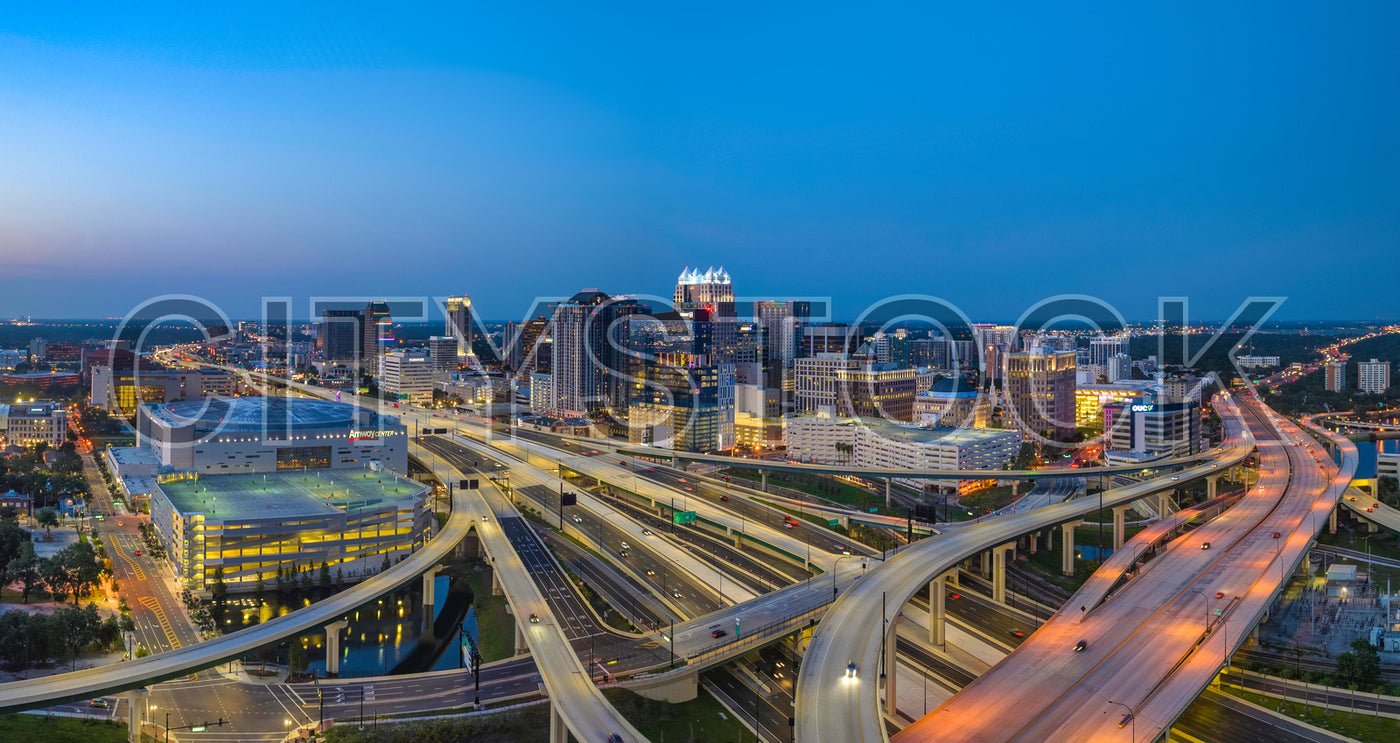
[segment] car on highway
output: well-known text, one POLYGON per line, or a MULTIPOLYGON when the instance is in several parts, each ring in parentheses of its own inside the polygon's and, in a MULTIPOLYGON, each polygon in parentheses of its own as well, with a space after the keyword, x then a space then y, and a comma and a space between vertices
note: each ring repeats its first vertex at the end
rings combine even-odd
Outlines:
POLYGON ((1277 539, 1281 538, 1281 533, 1279 532, 1273 532, 1272 537, 1273 539, 1277 539))
POLYGON ((1078 641, 1074 647, 1074 652, 1083 652, 1087 647, 1087 641, 1082 639, 1078 641))
POLYGON ((605 743, 623 743, 623 739, 620 734, 614 733, 610 733, 605 743))
POLYGON ((620 545, 623 550, 627 550, 630 549, 630 544, 625 541, 621 541, 620 545))
POLYGON ((629 557, 630 554, 628 550, 624 549, 623 549, 618 553, 621 557, 625 558, 629 557))
POLYGON ((685 489, 688 491, 693 491, 694 489, 693 487, 689 486, 688 485, 685 489))
POLYGON ((722 629, 716 629, 711 632, 712 637, 717 639, 723 637, 727 635, 726 631, 722 629))
POLYGON ((678 599, 682 598, 682 594, 678 591, 672 591, 672 595, 673 597, 678 599))
POLYGON ((721 497, 721 501, 723 502, 727 502, 731 499, 726 495, 722 495, 721 497))
POLYGON ((685 483, 689 481, 685 478, 680 478, 680 482, 685 483))
POLYGON ((1216 599, 1220 599, 1224 598, 1225 593, 1221 592, 1216 592, 1214 595, 1216 599))
POLYGON ((1025 638, 1025 631, 1018 629, 1012 629, 1010 632, 1011 635, 1018 638, 1025 638))
POLYGON ((105 709, 110 707, 110 702, 105 699, 93 699, 88 701, 88 706, 94 708, 101 708, 105 709))
POLYGON ((539 619, 538 614, 532 613, 529 618, 530 623, 539 623, 539 619))
POLYGON ((579 515, 575 515, 571 517, 575 523, 582 523, 582 519, 579 515))
POLYGON ((962 598, 962 594, 954 592, 956 593, 953 593, 949 594, 949 598, 954 599, 958 599, 962 598))
POLYGON ((1201 545, 1201 549, 1204 550, 1209 550, 1211 546, 1211 543, 1207 541, 1208 542, 1203 542, 1201 545))
POLYGON ((140 556, 142 555, 142 551, 141 549, 137 549, 133 552, 135 556, 140 556))
POLYGON ((124 526, 124 523, 121 521, 117 521, 116 524, 119 528, 120 527, 124 526))
POLYGON ((654 576, 655 574, 654 570, 647 569, 649 570, 646 571, 646 575, 650 576, 654 576))
POLYGON ((653 532, 652 532, 648 529, 643 529, 642 532, 644 536, 649 536, 647 537, 653 536, 653 532))
POLYGON ((1374 507, 1367 507, 1366 511, 1369 513, 1370 512, 1374 512, 1374 507))

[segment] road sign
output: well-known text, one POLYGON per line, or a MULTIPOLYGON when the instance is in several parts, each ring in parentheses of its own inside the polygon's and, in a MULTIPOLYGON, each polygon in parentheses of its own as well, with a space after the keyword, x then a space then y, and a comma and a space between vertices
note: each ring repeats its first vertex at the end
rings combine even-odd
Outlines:
POLYGON ((694 511, 680 511, 673 514, 673 522, 678 525, 695 523, 698 514, 694 511))
POLYGON ((834 528, 840 525, 840 519, 829 519, 826 525, 830 528, 834 528))

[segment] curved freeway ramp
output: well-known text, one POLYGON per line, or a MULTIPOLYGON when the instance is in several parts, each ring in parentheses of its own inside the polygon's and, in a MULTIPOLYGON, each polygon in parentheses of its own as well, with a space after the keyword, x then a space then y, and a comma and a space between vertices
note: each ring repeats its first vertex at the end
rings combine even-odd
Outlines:
MULTIPOLYGON (((879 743, 888 739, 879 698, 878 679, 883 642, 890 627, 881 618, 893 619, 899 609, 932 580, 971 556, 1035 530, 1067 522, 1099 509, 1097 499, 1063 502, 926 539, 905 548, 843 594, 825 616, 812 637, 797 681, 796 743, 823 743, 829 741, 879 743), (856 678, 847 678, 847 663, 856 663, 856 678)), ((1226 421, 1228 445, 1211 451, 1204 462, 1179 473, 1182 480, 1206 476, 1245 460, 1254 447, 1254 440, 1234 404, 1226 421)), ((1133 501, 1174 486, 1175 481, 1159 478, 1108 491, 1103 498, 1104 508, 1133 501)))

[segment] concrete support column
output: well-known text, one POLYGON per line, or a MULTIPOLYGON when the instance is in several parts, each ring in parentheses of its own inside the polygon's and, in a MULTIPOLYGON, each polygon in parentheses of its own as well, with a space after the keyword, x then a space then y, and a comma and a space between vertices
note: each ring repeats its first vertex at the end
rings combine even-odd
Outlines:
POLYGON ((765 469, 760 471, 761 479, 761 489, 764 493, 768 491, 768 473, 765 469))
POLYGON ((1011 485, 1013 498, 1013 502, 1018 496, 1019 492, 1019 488, 1020 480, 1011 480, 1011 485))
POLYGON ((492 576, 492 594, 498 596, 504 593, 503 589, 496 571, 493 566, 491 570, 492 576))
POLYGON ((148 689, 143 687, 126 691, 125 693, 128 703, 128 740, 132 743, 141 743, 141 725, 146 712, 148 689))
POLYGON ((1027 550, 1027 554, 1036 554, 1038 548, 1039 532, 1033 532, 1027 536, 1028 543, 1027 550))
POLYGON ((444 569, 444 566, 436 566, 426 571, 422 576, 422 580, 423 584, 422 589, 422 604, 429 609, 428 614, 431 614, 431 609, 435 604, 435 579, 438 573, 444 569))
POLYGON ((1170 491, 1163 491, 1157 495, 1157 507, 1159 518, 1164 519, 1168 516, 1171 510, 1171 495, 1170 491))
POLYGON ((929 589, 928 643, 933 646, 942 647, 945 643, 945 625, 946 579, 948 574, 942 574, 929 583, 929 589))
POLYGON ((1054 527, 1051 527, 1045 530, 1046 544, 1046 550, 1049 551, 1054 549, 1054 542, 1053 538, 1055 531, 1054 527))
POLYGON ((549 739, 550 743, 568 743, 569 732, 559 712, 556 703, 550 702, 550 730, 549 739))
POLYGON ((1112 508, 1113 520, 1113 547, 1115 551, 1121 548, 1125 538, 1125 514, 1131 505, 1123 505, 1112 508))
POLYGON ((328 677, 338 677, 341 652, 340 647, 340 632, 348 627, 348 621, 343 620, 327 624, 324 628, 326 635, 326 671, 328 677))
POLYGON ((1329 534, 1336 535, 1338 516, 1338 508, 1334 507, 1329 514, 1329 520, 1328 524, 1329 534))
POLYGON ((1066 576, 1073 576, 1075 573, 1074 562, 1074 552, 1075 540, 1074 533, 1077 523, 1066 523, 1061 526, 1062 532, 1062 574, 1066 576))
POLYGON ((1366 521, 1368 533, 1376 533, 1379 527, 1374 521, 1370 521, 1366 521))
POLYGON ((891 478, 886 477, 885 480, 885 494, 886 508, 892 508, 891 478))
POLYGON ((515 655, 527 654, 529 651, 524 632, 524 623, 529 619, 519 616, 514 616, 515 622, 514 621, 515 632, 515 655))
POLYGON ((993 574, 992 578, 993 584, 993 601, 1000 603, 1006 603, 1006 564, 1007 554, 1015 550, 1015 542, 1008 542, 993 548, 993 574))
POLYGON ((1217 494, 1217 483, 1219 478, 1219 474, 1207 475, 1207 499, 1215 498, 1217 494))
POLYGON ((991 551, 983 551, 980 555, 980 575, 984 578, 991 578, 992 570, 992 556, 991 551))
POLYGON ((884 660, 885 680, 885 701, 884 710, 886 715, 891 717, 895 716, 897 708, 897 630, 903 616, 896 616, 890 623, 885 644, 884 660))

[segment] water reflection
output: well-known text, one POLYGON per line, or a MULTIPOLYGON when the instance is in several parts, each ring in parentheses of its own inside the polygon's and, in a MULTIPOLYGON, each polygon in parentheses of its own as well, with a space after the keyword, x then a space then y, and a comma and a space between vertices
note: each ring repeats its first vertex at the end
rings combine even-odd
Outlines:
MULTIPOLYGON (((451 635, 464 619, 471 600, 471 594, 465 581, 444 572, 435 578, 434 630, 425 635, 421 580, 354 611, 348 618, 349 625, 341 635, 340 677, 385 675, 457 668, 459 663, 457 654, 447 649, 453 645, 451 635)), ((268 592, 260 599, 252 595, 231 595, 222 605, 213 607, 213 615, 226 634, 270 620, 334 594, 336 589, 309 589, 305 591, 268 592)), ((326 639, 323 631, 313 631, 295 638, 306 650, 309 672, 324 678, 326 639)), ((287 665, 290 645, 285 644, 273 652, 266 650, 244 658, 245 667, 256 668, 259 661, 287 665)))

